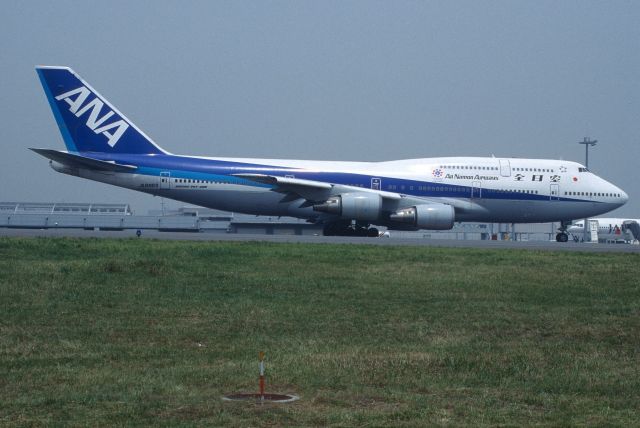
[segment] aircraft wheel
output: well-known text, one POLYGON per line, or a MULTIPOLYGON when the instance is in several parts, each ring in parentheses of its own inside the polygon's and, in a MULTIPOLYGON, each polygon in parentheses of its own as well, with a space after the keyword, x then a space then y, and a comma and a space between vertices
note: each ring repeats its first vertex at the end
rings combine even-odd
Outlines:
POLYGON ((368 229, 363 227, 356 227, 354 230, 354 236, 363 237, 369 236, 368 235, 368 229))
POLYGON ((565 233, 558 233, 556 236, 556 240, 557 242, 561 242, 563 243, 568 242, 568 235, 565 233))
POLYGON ((378 237, 379 235, 379 230, 376 228, 369 228, 367 232, 367 236, 370 237, 378 237))
POLYGON ((333 223, 329 223, 324 226, 323 231, 323 235, 326 236, 335 236, 339 234, 340 230, 339 226, 337 224, 333 223))
POLYGON ((323 228, 323 236, 353 236, 354 232, 353 228, 351 226, 350 222, 344 222, 339 221, 335 222, 326 223, 323 228))

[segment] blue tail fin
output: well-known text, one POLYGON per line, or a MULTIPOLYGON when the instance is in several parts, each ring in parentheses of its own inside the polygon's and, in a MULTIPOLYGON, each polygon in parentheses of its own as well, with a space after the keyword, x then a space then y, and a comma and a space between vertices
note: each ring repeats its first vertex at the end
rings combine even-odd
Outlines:
POLYGON ((67 148, 71 152, 93 152, 143 154, 162 154, 167 153, 156 144, 69 67, 38 66, 36 69, 67 148))

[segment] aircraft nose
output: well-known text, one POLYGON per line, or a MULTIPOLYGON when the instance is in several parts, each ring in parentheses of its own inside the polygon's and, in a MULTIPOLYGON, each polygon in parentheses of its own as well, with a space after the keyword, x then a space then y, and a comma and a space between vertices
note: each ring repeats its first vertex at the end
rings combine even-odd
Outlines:
POLYGON ((629 198, 627 193, 617 186, 607 181, 607 188, 609 191, 609 195, 614 197, 608 202, 612 205, 611 206, 616 208, 622 206, 627 203, 629 198))
POLYGON ((629 197, 628 197, 627 193, 621 190, 620 189, 621 195, 621 203, 624 204, 628 201, 629 197))
POLYGON ((629 199, 628 194, 618 187, 614 185, 614 194, 618 196, 616 201, 616 205, 621 206, 627 203, 628 199, 629 199))

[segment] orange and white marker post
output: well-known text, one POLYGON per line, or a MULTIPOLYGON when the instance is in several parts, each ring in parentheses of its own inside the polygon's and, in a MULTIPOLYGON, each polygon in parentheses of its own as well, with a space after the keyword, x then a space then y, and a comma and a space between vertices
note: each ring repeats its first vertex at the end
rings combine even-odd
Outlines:
POLYGON ((260 397, 261 401, 264 401, 264 389, 265 385, 264 376, 264 352, 259 352, 259 383, 260 397))

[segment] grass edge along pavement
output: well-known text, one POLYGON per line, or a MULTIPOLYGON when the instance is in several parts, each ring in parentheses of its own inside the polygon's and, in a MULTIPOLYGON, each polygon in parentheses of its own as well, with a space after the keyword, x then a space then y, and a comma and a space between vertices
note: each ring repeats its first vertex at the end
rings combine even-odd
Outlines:
POLYGON ((397 425, 452 424, 457 425, 534 424, 635 425, 639 420, 640 263, 638 254, 601 254, 401 247, 87 239, 36 239, 2 238, 0 244, 0 425, 16 426, 32 424, 121 425, 397 425), (257 351, 267 351, 267 391, 300 394, 301 400, 287 405, 260 406, 221 402, 222 394, 256 391, 257 384, 257 351))

